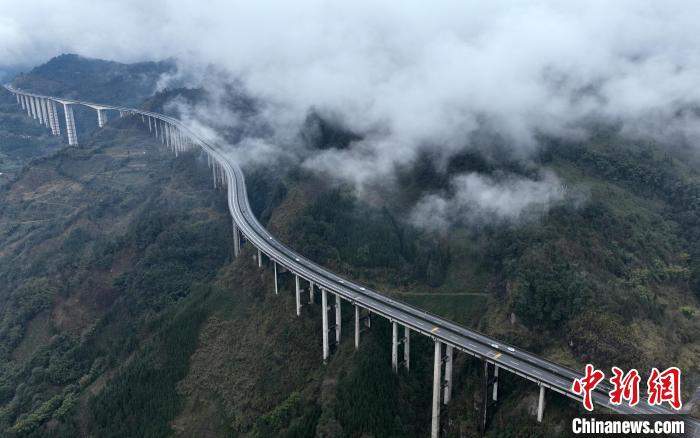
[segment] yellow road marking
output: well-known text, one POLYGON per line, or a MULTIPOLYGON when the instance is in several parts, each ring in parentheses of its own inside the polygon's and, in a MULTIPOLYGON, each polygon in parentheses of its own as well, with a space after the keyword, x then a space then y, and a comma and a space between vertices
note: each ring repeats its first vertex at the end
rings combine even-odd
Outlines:
POLYGON ((498 353, 493 357, 496 359, 498 359, 501 355, 502 357, 502 353, 498 352, 500 353, 498 353))
POLYGON ((435 333, 435 332, 439 331, 439 327, 434 327, 431 331, 431 333, 435 333))

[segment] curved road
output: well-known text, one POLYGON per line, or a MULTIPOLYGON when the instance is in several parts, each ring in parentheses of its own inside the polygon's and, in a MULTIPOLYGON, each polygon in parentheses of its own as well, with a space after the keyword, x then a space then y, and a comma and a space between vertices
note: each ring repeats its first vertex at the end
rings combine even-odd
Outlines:
MULTIPOLYGON (((581 373, 485 335, 408 304, 391 298, 369 288, 344 278, 304 257, 277 240, 264 228, 253 214, 248 201, 244 175, 240 167, 218 146, 199 136, 177 119, 158 113, 132 108, 59 98, 31 93, 5 85, 6 90, 15 95, 44 99, 71 105, 80 105, 141 115, 173 127, 206 153, 223 171, 228 187, 227 199, 230 212, 236 225, 247 240, 273 261, 308 281, 312 281, 321 288, 338 295, 350 302, 429 337, 498 366, 576 400, 581 400, 580 396, 571 391, 573 379, 581 377, 581 373)), ((624 405, 616 406, 609 403, 610 385, 601 383, 592 394, 596 405, 606 407, 618 413, 641 414, 672 414, 677 413, 662 406, 649 406, 643 401, 633 407, 624 405)))

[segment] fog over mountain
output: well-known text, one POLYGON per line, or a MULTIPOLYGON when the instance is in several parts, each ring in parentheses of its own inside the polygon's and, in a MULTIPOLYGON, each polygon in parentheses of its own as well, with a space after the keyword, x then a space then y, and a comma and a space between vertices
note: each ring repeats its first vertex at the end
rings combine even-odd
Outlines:
MULTIPOLYGON (((258 149, 268 157, 290 157, 289 145, 311 109, 362 138, 345 149, 331 148, 315 154, 294 153, 304 166, 350 181, 362 192, 368 182, 392 175, 396 166, 410 163, 424 147, 443 159, 471 146, 475 132, 496 133, 511 157, 526 160, 538 147, 539 134, 577 138, 587 135, 584 126, 601 121, 620 125, 624 134, 697 144, 700 136, 696 111, 700 90, 696 85, 700 76, 700 35, 696 30, 700 3, 692 1, 547 1, 382 1, 331 2, 316 0, 285 2, 213 1, 204 7, 198 1, 114 2, 32 0, 5 6, 0 24, 0 59, 7 63, 37 63, 62 52, 126 61, 176 57, 181 70, 177 77, 163 78, 162 85, 181 82, 210 89, 214 104, 187 112, 202 125, 214 125, 219 114, 221 84, 236 80, 263 105, 259 117, 272 133, 243 137, 248 156, 254 159, 258 149)), ((445 199, 468 199, 477 181, 503 194, 479 198, 487 204, 533 188, 523 199, 533 199, 534 205, 546 205, 560 184, 555 175, 535 180, 507 177, 502 182, 476 175, 459 175, 451 186, 457 192, 468 185, 468 192, 448 195, 445 199)), ((226 124, 237 125, 236 115, 227 112, 226 124)), ((496 204, 489 211, 504 211, 496 204)))

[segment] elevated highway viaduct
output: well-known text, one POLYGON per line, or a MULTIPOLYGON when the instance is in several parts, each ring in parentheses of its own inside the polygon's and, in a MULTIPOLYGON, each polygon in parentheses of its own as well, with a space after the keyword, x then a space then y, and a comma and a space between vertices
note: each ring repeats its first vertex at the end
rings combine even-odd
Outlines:
MULTIPOLYGON (((61 136, 61 125, 56 107, 62 106, 65 130, 69 145, 78 145, 73 108, 78 105, 96 110, 100 127, 107 123, 107 111, 117 113, 119 117, 132 116, 140 118, 145 128, 176 154, 199 149, 207 155, 212 174, 214 187, 226 187, 229 210, 232 217, 234 255, 239 256, 243 241, 255 247, 259 268, 265 256, 270 262, 274 273, 275 293, 278 293, 278 274, 284 271, 294 276, 297 316, 304 302, 312 302, 315 294, 321 294, 322 336, 322 361, 329 361, 332 346, 340 342, 342 331, 340 309, 343 303, 354 308, 354 343, 359 346, 362 329, 370 324, 372 316, 388 319, 392 327, 392 366, 395 371, 410 368, 410 337, 416 335, 426 336, 434 342, 434 362, 432 400, 431 437, 439 436, 441 428, 441 407, 450 402, 453 384, 452 367, 454 355, 458 352, 478 357, 484 363, 484 383, 482 417, 482 431, 486 421, 487 407, 498 398, 498 377, 501 372, 507 371, 533 382, 539 387, 537 418, 541 422, 544 411, 545 391, 549 390, 580 401, 582 396, 572 391, 572 383, 581 373, 398 300, 338 275, 299 254, 279 241, 260 224, 250 208, 243 171, 231 156, 215 143, 195 133, 181 121, 167 115, 139 109, 47 96, 18 89, 5 85, 28 115, 46 126, 54 135, 61 136)), ((594 404, 622 414, 677 414, 663 406, 651 406, 643 402, 632 407, 624 404, 614 405, 609 400, 610 385, 600 383, 592 394, 594 404)), ((688 423, 698 431, 698 420, 691 419, 688 423)))

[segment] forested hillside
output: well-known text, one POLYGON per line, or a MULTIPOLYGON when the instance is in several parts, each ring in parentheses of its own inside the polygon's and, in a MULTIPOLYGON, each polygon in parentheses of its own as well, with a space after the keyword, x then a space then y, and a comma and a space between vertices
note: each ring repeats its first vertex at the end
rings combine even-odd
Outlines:
MULTIPOLYGON (((201 436, 320 436, 424 436, 428 435, 432 373, 431 340, 413 336, 411 373, 392 374, 390 364, 390 326, 379 320, 364 334, 357 352, 350 337, 351 308, 343 309, 344 339, 326 366, 321 361, 320 306, 304 306, 301 318, 295 316, 292 278, 281 278, 281 294, 275 297, 270 266, 259 270, 248 245, 239 259, 231 259, 231 225, 223 192, 213 188, 206 160, 197 154, 169 155, 143 128, 136 117, 113 120, 102 130, 85 125, 79 149, 57 144, 36 121, 25 118, 5 91, 0 94, 0 163, 10 171, 0 188, 0 429, 8 436, 201 436)), ((491 176, 503 169, 474 152, 465 152, 446 164, 428 155, 398 173, 400 192, 377 192, 372 199, 303 168, 246 168, 252 208, 272 232, 305 255, 391 295, 577 369, 590 360, 600 367, 681 367, 685 401, 700 383, 700 223, 700 181, 694 151, 623 139, 613 130, 603 129, 586 142, 550 141, 532 163, 508 163, 508 172, 527 174, 533 166, 556 173, 576 200, 555 205, 541 217, 510 223, 455 224, 448 233, 427 231, 406 220, 417 198, 446 187, 450 176, 470 170, 491 176)), ((144 67, 60 57, 17 80, 24 88, 110 102, 134 100, 158 111, 175 95, 195 102, 205 97, 197 90, 174 90, 151 97, 145 88, 131 98, 122 94, 130 82, 144 67), (74 69, 86 75, 86 88, 68 79, 74 69), (125 82, 105 82, 103 77, 122 77, 125 82)), ((491 411, 488 436, 553 436, 569 426, 565 419, 581 407, 569 400, 549 393, 544 423, 537 424, 532 412, 538 387, 508 373, 501 380, 499 403, 491 411)), ((455 393, 445 420, 447 436, 478 436, 481 365, 473 358, 458 354, 455 365, 455 393)), ((355 137, 314 116, 310 120, 320 135, 298 137, 309 148, 345 148, 355 137)), ((248 114, 253 103, 241 98, 233 109, 248 114)))

